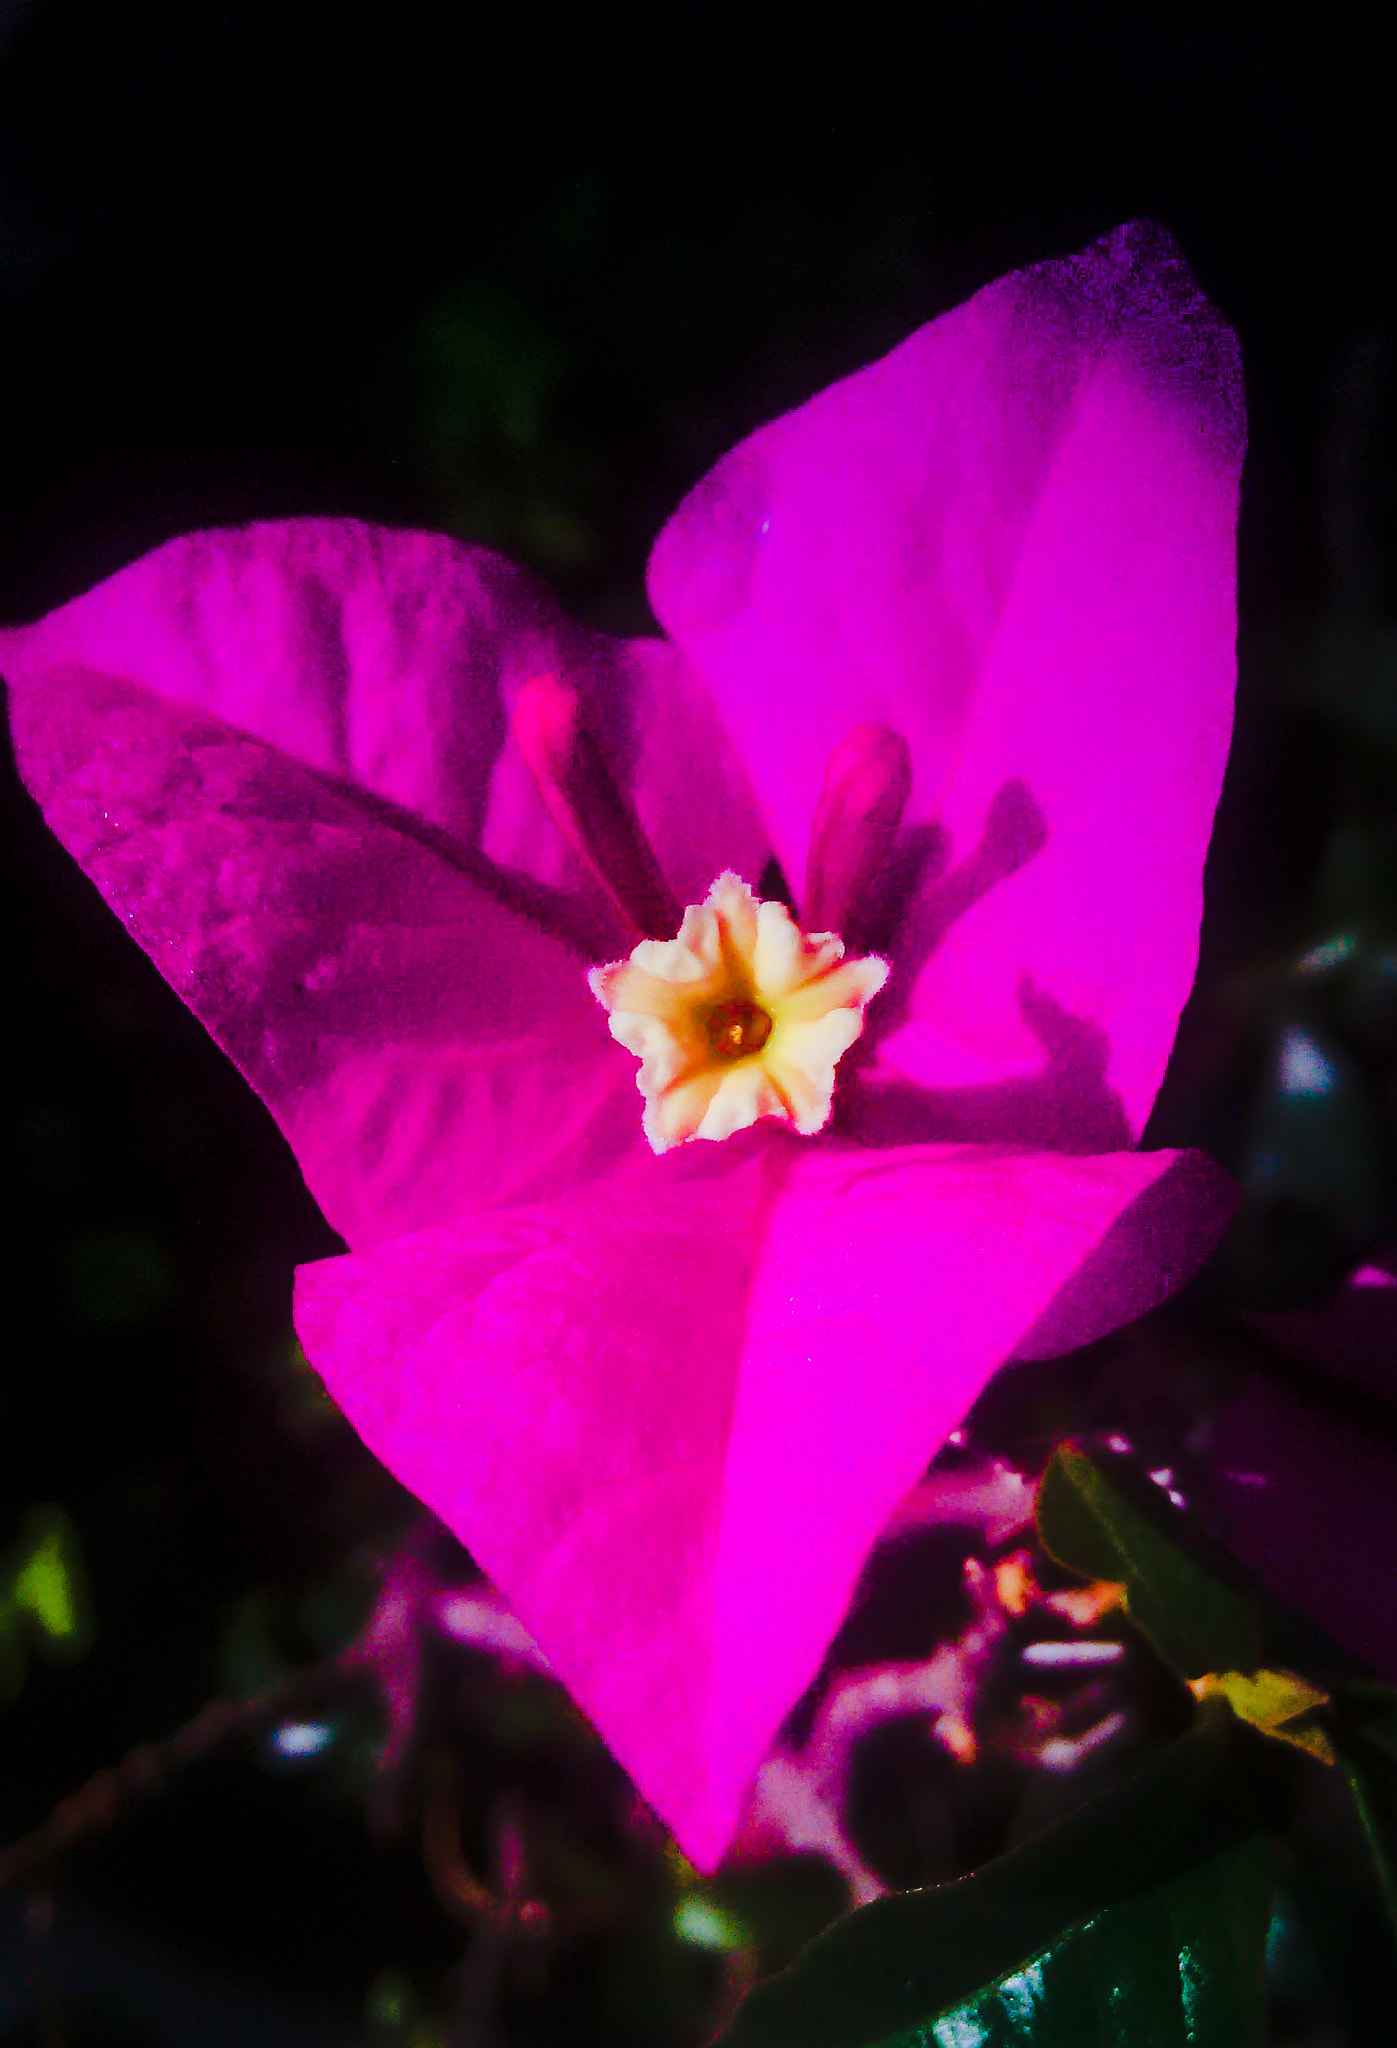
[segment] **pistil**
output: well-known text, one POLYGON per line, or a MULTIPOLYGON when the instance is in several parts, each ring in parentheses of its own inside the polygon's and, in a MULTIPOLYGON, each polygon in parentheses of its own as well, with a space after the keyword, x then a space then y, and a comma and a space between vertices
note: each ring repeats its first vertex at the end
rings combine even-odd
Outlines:
POLYGON ((717 1004, 708 1011, 703 1021, 708 1043, 717 1058, 732 1061, 760 1053, 772 1033, 772 1018, 768 1012, 753 1002, 739 999, 717 1004))

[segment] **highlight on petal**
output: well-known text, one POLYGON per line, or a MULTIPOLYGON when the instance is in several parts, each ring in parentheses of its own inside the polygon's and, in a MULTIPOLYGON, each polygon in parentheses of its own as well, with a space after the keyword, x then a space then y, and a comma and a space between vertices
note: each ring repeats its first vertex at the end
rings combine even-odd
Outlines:
POLYGON ((864 1008, 887 980, 888 963, 874 957, 845 962, 842 941, 832 933, 804 934, 779 902, 759 902, 747 884, 729 870, 716 878, 703 903, 686 908, 674 941, 641 940, 627 960, 592 969, 589 985, 610 1014, 611 1035, 641 1059, 637 1085, 645 1099, 642 1129, 656 1153, 692 1138, 723 1140, 767 1117, 785 1121, 804 1137, 823 1130, 831 1112, 835 1065, 862 1032, 864 1008))
MULTIPOLYGON (((1085 1160, 948 1145, 874 1154, 830 1140, 808 1148, 759 1131, 721 1151, 688 1147, 656 1162, 645 1155, 569 1198, 497 1212, 298 1271, 295 1322, 312 1363, 368 1445, 467 1545, 691 1859, 712 1868, 735 1827, 752 1774, 783 1717, 814 1676, 878 1533, 994 1371, 1139 1200, 1180 1163, 1176 1154, 1123 1154, 1085 1160)), ((1139 1242, 1172 1281, 1212 1245, 1186 1209, 1139 1242)), ((1098 1274, 1097 1325, 1132 1312, 1150 1279, 1112 1269, 1098 1274)))
POLYGON ((1162 229, 1135 223, 1080 253, 1003 279, 923 328, 889 355, 753 434, 691 492, 658 538, 648 582, 657 617, 709 687, 759 789, 785 871, 800 874, 829 759, 854 723, 872 720, 907 737, 913 782, 899 852, 898 980, 880 1019, 881 1059, 905 1081, 936 1091, 986 1091, 1033 1083, 1051 1064, 1024 987, 1103 1040, 1103 1077, 1124 1136, 1144 1127, 1195 969, 1202 869, 1227 750, 1235 674, 1235 530, 1243 421, 1237 345, 1162 229))

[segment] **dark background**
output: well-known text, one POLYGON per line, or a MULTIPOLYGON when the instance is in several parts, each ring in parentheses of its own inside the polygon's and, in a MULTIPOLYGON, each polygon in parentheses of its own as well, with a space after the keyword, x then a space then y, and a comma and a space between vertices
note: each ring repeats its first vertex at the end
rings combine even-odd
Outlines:
MULTIPOLYGON (((0 620, 36 617, 181 530, 308 512, 450 529, 531 562, 597 624, 642 631, 647 546, 677 498, 734 440, 1009 268, 1075 247, 1136 214, 1164 221, 1242 337, 1252 426, 1241 542, 1242 670, 1236 747, 1213 851, 1202 977, 1152 1135, 1214 1148, 1243 1179, 1249 1200, 1213 1284, 1247 1306, 1316 1297, 1397 1224, 1397 724, 1390 387, 1397 270, 1393 17, 1383 8, 1317 23, 1273 10, 1262 34, 1219 11, 1090 21, 1072 11, 952 10, 931 61, 877 51, 882 72, 915 82, 837 88, 776 80, 691 79, 693 51, 641 81, 539 79, 494 28, 394 8, 362 32, 338 13, 0 0, 0 620), (1339 1079, 1322 1105, 1286 1103, 1274 1088, 1276 1047, 1287 1026, 1314 1034, 1339 1079), (1344 971, 1315 987, 1294 972, 1306 946, 1356 933, 1344 971)), ((290 1268, 334 1246, 268 1120, 39 826, 9 767, 3 791, 5 1184, 10 1192, 0 1381, 0 1552, 42 1503, 69 1515, 90 1588, 91 1637, 67 1666, 39 1654, 0 1715, 0 1839, 29 1828, 75 1782, 188 1716, 219 1685, 249 1685, 344 1638, 362 1550, 404 1507, 297 1372, 288 1337, 290 1268)), ((350 1727, 341 1767, 269 1770, 265 1752, 221 1762, 85 1855, 56 1903, 79 2040, 289 2043, 419 2038, 362 2031, 373 1985, 430 1985, 459 1953, 408 1842, 365 1832, 350 1727)), ((25 2041, 44 1944, 0 1920, 0 2040, 25 2041)))

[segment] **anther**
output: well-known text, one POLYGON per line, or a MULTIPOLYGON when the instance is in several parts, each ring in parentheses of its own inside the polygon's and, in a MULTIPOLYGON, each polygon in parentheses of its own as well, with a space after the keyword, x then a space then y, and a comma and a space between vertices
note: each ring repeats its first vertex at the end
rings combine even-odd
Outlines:
POLYGON ((679 922, 682 909, 671 891, 632 802, 614 778, 589 727, 579 692, 550 672, 530 679, 519 689, 512 715, 513 734, 534 776, 544 802, 561 831, 591 869, 633 937, 671 937, 679 922))

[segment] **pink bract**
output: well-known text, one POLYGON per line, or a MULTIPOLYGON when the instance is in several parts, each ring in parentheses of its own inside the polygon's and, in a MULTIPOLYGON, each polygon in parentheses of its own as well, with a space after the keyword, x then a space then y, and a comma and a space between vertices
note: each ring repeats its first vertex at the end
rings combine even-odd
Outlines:
POLYGON ((368 1445, 463 1538, 695 1862, 719 1858, 766 1743, 818 1666, 880 1527, 1003 1359, 1067 1348, 1146 1310, 1195 1269, 1230 1208, 1223 1177, 1194 1155, 1135 1152, 1194 972, 1204 858, 1229 737, 1234 671, 1234 535, 1243 421, 1235 344, 1160 230, 1140 226, 992 286, 733 451, 681 506, 655 545, 649 588, 668 640, 616 642, 572 628, 531 580, 477 548, 340 521, 300 521, 178 539, 32 627, 0 635, 21 771, 56 833, 272 1109, 348 1255, 300 1271, 295 1318, 310 1356, 368 1445), (840 1078, 833 1129, 807 1142, 770 1127, 656 1158, 643 1140, 631 1058, 611 1041, 584 969, 624 949, 603 896, 560 839, 508 734, 512 694, 544 668, 573 681, 682 901, 697 901, 725 867, 756 881, 773 850, 797 885, 827 755, 855 723, 879 719, 911 742, 914 793, 880 906, 894 978, 869 1015, 868 1057, 840 1078))

